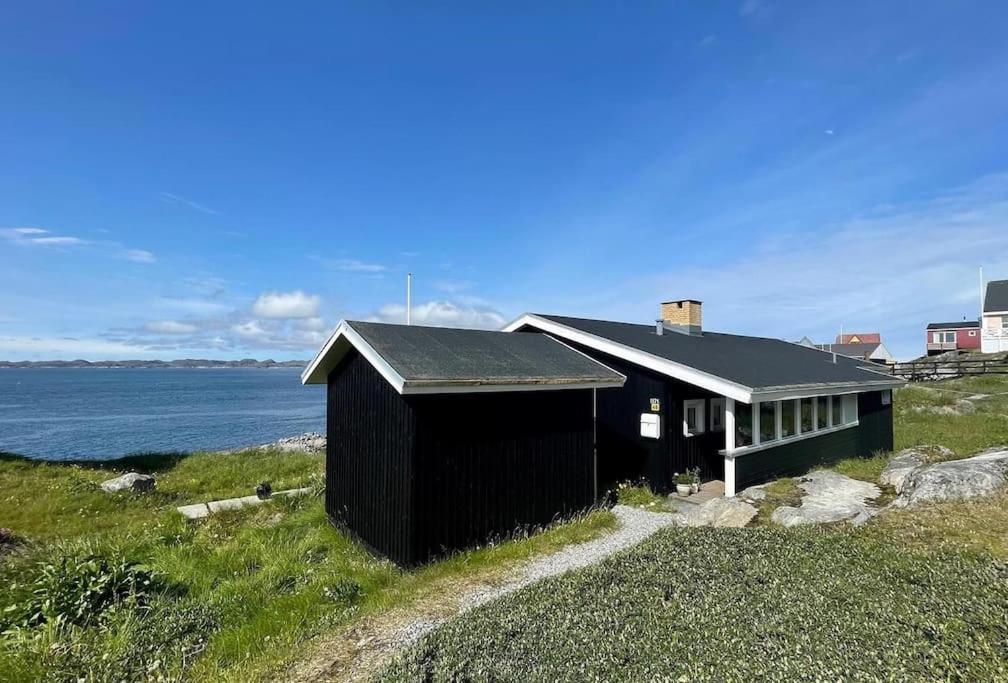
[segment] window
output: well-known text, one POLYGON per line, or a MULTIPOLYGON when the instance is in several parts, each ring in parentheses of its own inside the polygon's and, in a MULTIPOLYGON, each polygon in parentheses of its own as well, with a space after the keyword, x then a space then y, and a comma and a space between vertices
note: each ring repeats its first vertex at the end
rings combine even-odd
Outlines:
POLYGON ((790 437, 795 435, 797 424, 796 420, 797 412, 796 406, 798 402, 791 400, 781 402, 781 434, 782 438, 790 437))
POLYGON ((977 333, 977 331, 975 330, 970 330, 967 334, 971 337, 975 337, 977 333))
POLYGON ((882 405, 890 405, 892 397, 891 390, 884 390, 881 395, 881 401, 882 405))
POLYGON ((828 412, 829 408, 829 398, 825 396, 816 397, 817 404, 816 405, 817 410, 816 415, 816 429, 827 429, 829 416, 828 412))
POLYGON ((956 331, 946 331, 943 336, 943 341, 946 343, 956 343, 956 331))
MULTIPOLYGON (((858 409, 857 411, 858 402, 857 395, 852 394, 843 396, 843 424, 852 424, 858 420, 858 409)), ((889 392, 883 392, 883 403, 885 403, 885 394, 889 392)))
POLYGON ((752 445, 753 441, 752 422, 752 406, 736 401, 734 414, 735 422, 735 447, 742 447, 752 445))
POLYGON ((837 426, 843 424, 843 407, 842 396, 835 395, 831 397, 832 421, 832 426, 837 426))
POLYGON ((640 433, 642 437, 656 439, 660 439, 660 416, 652 413, 642 413, 640 417, 640 433))
POLYGON ((698 400, 689 400, 684 402, 684 435, 691 436, 705 432, 705 417, 704 408, 705 402, 702 398, 698 400))
POLYGON ((813 431, 814 427, 813 416, 813 398, 803 398, 801 401, 801 433, 807 433, 813 431))
POLYGON ((725 427, 724 421, 725 409, 725 399, 711 399, 710 404, 710 431, 715 432, 720 431, 724 431, 725 427))
POLYGON ((763 402, 759 404, 760 432, 760 439, 761 443, 775 440, 777 438, 776 419, 776 412, 777 402, 763 402))

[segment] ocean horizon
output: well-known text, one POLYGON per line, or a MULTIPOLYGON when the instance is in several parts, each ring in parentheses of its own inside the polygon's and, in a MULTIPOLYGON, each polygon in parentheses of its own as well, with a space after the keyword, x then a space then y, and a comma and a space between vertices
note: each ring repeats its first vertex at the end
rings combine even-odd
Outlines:
POLYGON ((301 368, 204 368, 39 367, 35 368, 5 368, 0 374, 0 450, 37 459, 56 460, 106 460, 139 453, 232 449, 264 443, 310 431, 325 431, 325 387, 300 385, 301 368))

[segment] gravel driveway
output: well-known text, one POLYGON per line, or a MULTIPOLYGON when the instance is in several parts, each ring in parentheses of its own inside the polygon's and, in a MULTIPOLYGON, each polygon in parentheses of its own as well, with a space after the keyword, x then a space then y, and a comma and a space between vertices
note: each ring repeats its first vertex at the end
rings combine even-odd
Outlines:
POLYGON ((536 558, 516 569, 503 583, 471 585, 459 591, 452 610, 436 609, 424 614, 422 609, 413 614, 392 616, 367 622, 342 637, 340 647, 322 647, 324 655, 291 674, 291 680, 306 681, 336 680, 345 681, 365 680, 400 649, 413 643, 425 634, 465 611, 518 590, 537 581, 596 563, 619 551, 637 544, 658 530, 681 521, 681 516, 670 513, 660 513, 618 505, 612 509, 618 520, 618 528, 611 533, 584 543, 568 546, 556 552, 536 558))

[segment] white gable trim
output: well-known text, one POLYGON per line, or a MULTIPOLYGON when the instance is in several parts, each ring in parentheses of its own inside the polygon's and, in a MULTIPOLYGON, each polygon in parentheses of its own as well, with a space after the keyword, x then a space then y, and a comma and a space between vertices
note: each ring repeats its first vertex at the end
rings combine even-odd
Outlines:
MULTIPOLYGON (((341 321, 332 335, 302 374, 302 384, 322 384, 327 382, 328 375, 339 359, 332 363, 330 367, 324 367, 323 363, 341 340, 354 348, 395 388, 398 393, 402 394, 406 383, 404 378, 387 363, 370 344, 345 321, 341 321)), ((338 357, 342 358, 343 354, 338 357)))
POLYGON ((505 327, 503 331, 512 332, 525 326, 530 326, 622 359, 719 394, 746 403, 751 402, 752 388, 714 376, 686 365, 665 359, 613 341, 609 340, 530 314, 525 314, 505 327))
MULTIPOLYGON (((329 374, 351 347, 357 350, 400 395, 425 394, 478 393, 611 388, 622 387, 626 378, 617 372, 618 379, 590 381, 565 381, 486 382, 458 381, 428 382, 407 382, 347 321, 342 321, 326 343, 302 374, 302 384, 327 384, 329 374)), ((592 359, 595 364, 606 367, 592 359)), ((553 340, 565 346, 560 340, 553 340)))
POLYGON ((681 363, 662 358, 616 342, 531 314, 525 314, 503 328, 506 332, 513 332, 525 326, 534 327, 542 331, 597 350, 744 403, 750 404, 754 401, 771 400, 849 393, 857 393, 895 388, 904 385, 906 381, 893 377, 887 377, 882 366, 878 370, 862 368, 880 376, 880 380, 860 382, 826 383, 771 387, 764 387, 758 390, 696 369, 681 363))

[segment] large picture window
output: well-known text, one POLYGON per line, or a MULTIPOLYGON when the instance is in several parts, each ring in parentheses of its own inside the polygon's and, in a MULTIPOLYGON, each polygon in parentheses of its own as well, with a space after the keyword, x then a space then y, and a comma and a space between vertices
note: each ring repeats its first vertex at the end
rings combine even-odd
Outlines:
POLYGON ((816 418, 816 428, 821 430, 828 427, 829 413, 829 397, 825 396, 821 396, 816 399, 817 402, 816 407, 817 411, 816 418))
POLYGON ((813 398, 803 398, 801 401, 801 432, 804 433, 812 432, 814 429, 814 418, 813 398))
POLYGON ((777 402, 762 402, 759 407, 760 429, 760 439, 761 443, 772 441, 777 438, 776 430, 776 410, 777 402))
POLYGON ((736 402, 734 411, 735 425, 735 447, 739 448, 752 445, 753 441, 753 435, 752 426, 753 418, 751 405, 739 402, 736 402))
POLYGON ((793 400, 790 400, 781 402, 781 437, 786 438, 796 435, 797 420, 796 407, 797 402, 793 400))

